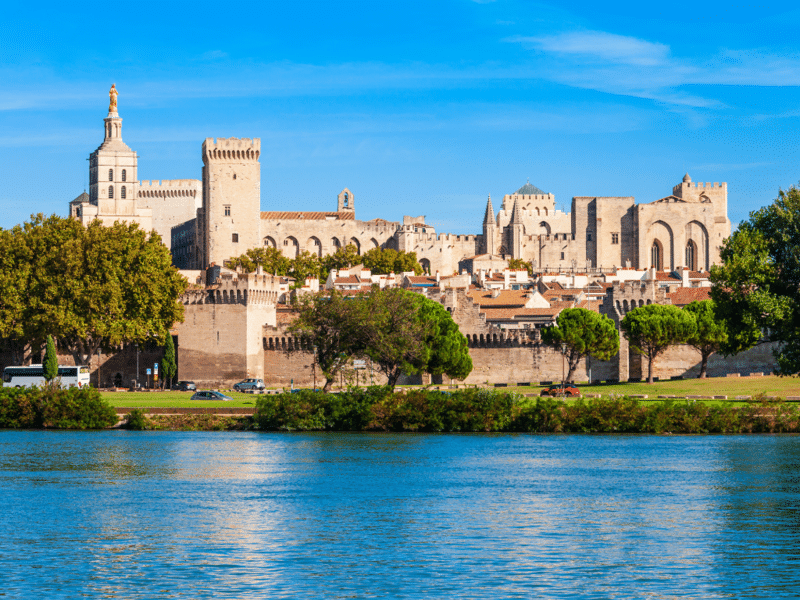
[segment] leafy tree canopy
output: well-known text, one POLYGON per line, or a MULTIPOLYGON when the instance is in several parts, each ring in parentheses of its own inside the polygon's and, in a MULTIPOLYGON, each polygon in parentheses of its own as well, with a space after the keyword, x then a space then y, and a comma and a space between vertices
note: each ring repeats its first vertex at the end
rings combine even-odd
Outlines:
POLYGON ((77 364, 87 364, 90 356, 99 349, 112 350, 127 342, 162 342, 173 324, 183 318, 183 306, 176 301, 185 290, 187 282, 171 264, 171 256, 157 234, 147 234, 135 224, 116 223, 106 227, 97 220, 85 228, 75 219, 39 214, 22 226, 0 235, 0 243, 18 243, 9 260, 0 260, 0 286, 10 294, 0 310, 2 335, 12 335, 19 344, 40 348, 49 334, 55 335, 61 346, 71 351, 77 364), (19 271, 9 272, 16 265, 23 266, 19 271), (25 298, 22 304, 17 303, 17 298, 25 298))
POLYGON ((619 352, 619 334, 613 321, 606 316, 584 308, 563 309, 556 320, 556 325, 542 330, 542 340, 547 344, 558 349, 563 348, 568 365, 567 381, 572 381, 575 372, 581 361, 588 355, 599 360, 608 360, 619 352))
POLYGON ((735 354, 762 342, 781 342, 775 353, 780 373, 791 374, 800 372, 800 190, 793 186, 787 191, 781 191, 774 203, 751 213, 749 220, 742 222, 732 236, 723 242, 721 253, 722 264, 711 268, 710 280, 714 283, 711 293, 718 316, 724 320, 728 328, 728 339, 720 349, 726 355, 735 354))
POLYGON ((708 359, 713 353, 718 352, 728 342, 728 331, 727 322, 716 314, 713 300, 705 300, 701 301, 695 301, 686 306, 683 310, 693 315, 696 322, 696 331, 686 342, 693 347, 701 354, 701 367, 699 376, 702 378, 706 377, 708 359))
POLYGON ((525 261, 520 258, 510 258, 508 264, 508 268, 511 270, 527 270, 529 276, 533 276, 533 267, 531 261, 525 261))
POLYGON ((671 305, 663 305, 651 304, 636 308, 627 313, 620 326, 630 343, 631 348, 648 359, 648 382, 653 383, 653 365, 656 358, 671 346, 686 343, 695 333, 697 327, 694 316, 690 313, 671 305))
POLYGON ((302 340, 304 348, 295 348, 291 350, 310 350, 314 352, 316 361, 326 379, 323 391, 328 392, 336 379, 337 375, 353 356, 361 352, 363 313, 363 304, 344 296, 335 289, 329 293, 305 294, 295 297, 293 301, 297 316, 288 331, 302 340))
POLYGON ((382 274, 412 272, 416 275, 422 274, 422 268, 417 259, 415 252, 398 251, 388 248, 373 248, 365 253, 363 257, 363 263, 365 267, 375 274, 382 274))

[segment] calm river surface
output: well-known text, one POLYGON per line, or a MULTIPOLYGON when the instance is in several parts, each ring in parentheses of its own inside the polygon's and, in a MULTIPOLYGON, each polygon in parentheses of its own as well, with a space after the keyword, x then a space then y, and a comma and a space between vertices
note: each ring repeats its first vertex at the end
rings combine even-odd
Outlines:
POLYGON ((609 436, 313 434, 158 432, 4 432, 0 432, 0 526, 0 598, 797 598, 800 594, 800 436, 609 436))

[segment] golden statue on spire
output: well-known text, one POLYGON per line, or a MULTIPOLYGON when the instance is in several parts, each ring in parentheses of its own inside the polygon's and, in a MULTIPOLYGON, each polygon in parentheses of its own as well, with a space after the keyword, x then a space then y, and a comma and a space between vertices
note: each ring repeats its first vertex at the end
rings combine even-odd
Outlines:
POLYGON ((117 113, 117 99, 118 93, 116 89, 115 84, 112 83, 111 90, 110 88, 109 95, 110 99, 109 110, 110 113, 117 113))

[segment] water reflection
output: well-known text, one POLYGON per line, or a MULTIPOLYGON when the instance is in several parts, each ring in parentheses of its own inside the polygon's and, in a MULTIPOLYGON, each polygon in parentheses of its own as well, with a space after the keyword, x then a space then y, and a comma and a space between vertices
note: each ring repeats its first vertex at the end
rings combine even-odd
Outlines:
POLYGON ((7 534, 0 541, 0 567, 7 597, 113 597, 141 598, 342 597, 472 598, 587 597, 792 597, 797 577, 800 438, 785 436, 719 437, 464 435, 391 435, 117 432, 1 432, 0 437, 0 479, 6 508, 0 520, 7 534))

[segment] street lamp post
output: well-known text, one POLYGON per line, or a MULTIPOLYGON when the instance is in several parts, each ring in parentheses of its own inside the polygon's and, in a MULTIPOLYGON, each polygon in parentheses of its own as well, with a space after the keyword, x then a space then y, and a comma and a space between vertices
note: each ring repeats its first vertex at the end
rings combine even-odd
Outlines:
POLYGON ((566 343, 562 343, 561 345, 562 361, 562 389, 565 385, 565 359, 567 347, 566 343))
POLYGON ((316 392, 316 358, 317 347, 313 345, 313 361, 312 365, 313 379, 313 388, 316 392))

